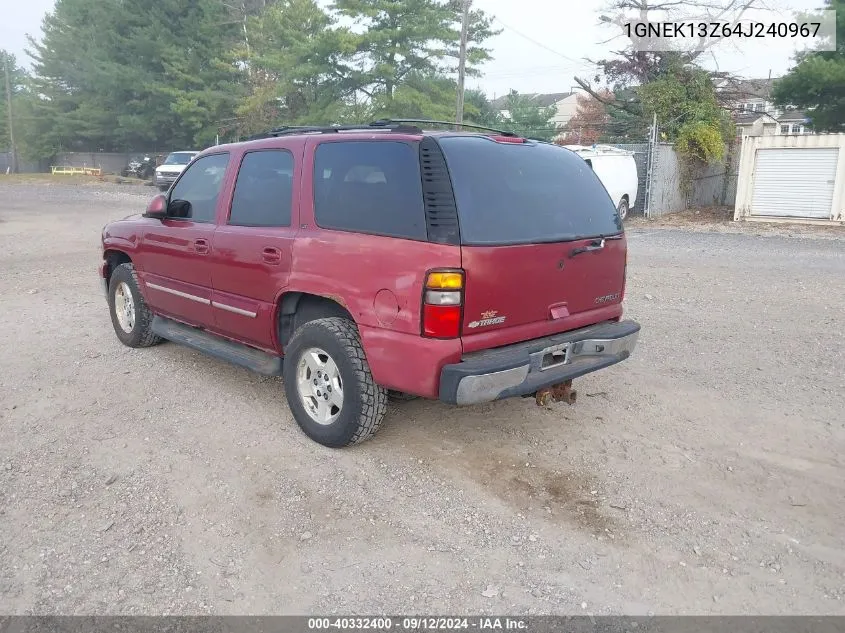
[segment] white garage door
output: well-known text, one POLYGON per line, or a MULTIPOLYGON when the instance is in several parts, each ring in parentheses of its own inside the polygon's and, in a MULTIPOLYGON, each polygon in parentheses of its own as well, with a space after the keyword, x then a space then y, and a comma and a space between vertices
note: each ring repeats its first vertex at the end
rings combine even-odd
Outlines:
POLYGON ((754 172, 751 216, 774 216, 831 219, 835 175, 839 148, 770 148, 758 150, 754 172))

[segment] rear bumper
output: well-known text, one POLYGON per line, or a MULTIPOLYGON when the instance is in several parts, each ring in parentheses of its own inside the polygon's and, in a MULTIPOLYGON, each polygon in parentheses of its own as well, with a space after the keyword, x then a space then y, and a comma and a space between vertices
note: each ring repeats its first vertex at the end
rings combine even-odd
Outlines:
POLYGON ((441 373, 439 397, 444 402, 460 405, 469 405, 511 397, 531 394, 539 390, 615 364, 629 357, 636 344, 640 327, 634 320, 607 322, 568 332, 490 350, 465 355, 460 363, 445 365, 441 373))

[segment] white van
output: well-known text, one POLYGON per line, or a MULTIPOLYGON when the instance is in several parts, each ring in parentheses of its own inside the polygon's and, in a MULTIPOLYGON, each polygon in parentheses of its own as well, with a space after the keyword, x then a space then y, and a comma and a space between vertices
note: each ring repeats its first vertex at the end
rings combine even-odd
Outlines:
POLYGON ((154 178, 155 185, 162 191, 166 191, 175 181, 184 169, 199 152, 194 150, 171 152, 163 163, 156 168, 154 178))
POLYGON ((632 152, 606 145, 583 146, 577 145, 565 145, 564 147, 573 151, 583 158, 591 167, 605 187, 617 207, 621 219, 625 219, 629 211, 636 203, 638 190, 638 180, 637 169, 632 152))

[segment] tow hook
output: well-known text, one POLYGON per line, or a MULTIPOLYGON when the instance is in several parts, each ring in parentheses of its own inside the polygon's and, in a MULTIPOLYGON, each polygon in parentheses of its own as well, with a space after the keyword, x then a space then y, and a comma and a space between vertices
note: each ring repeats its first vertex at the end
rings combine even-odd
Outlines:
POLYGON ((547 406, 552 402, 564 402, 571 405, 575 404, 577 397, 577 391, 572 389, 572 379, 537 391, 535 397, 537 406, 547 406))

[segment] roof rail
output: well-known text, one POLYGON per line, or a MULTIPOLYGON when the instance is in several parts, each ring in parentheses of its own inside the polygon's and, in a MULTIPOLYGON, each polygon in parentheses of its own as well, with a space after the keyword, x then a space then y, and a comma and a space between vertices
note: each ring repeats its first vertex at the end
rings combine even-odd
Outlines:
POLYGON ((384 119, 376 121, 370 124, 373 127, 385 127, 394 124, 432 124, 445 125, 457 127, 462 127, 487 131, 509 137, 516 137, 517 135, 513 132, 474 124, 460 123, 450 121, 419 119, 406 119, 384 119))
POLYGON ((404 121, 393 121, 383 120, 365 124, 328 125, 324 126, 283 126, 252 136, 247 140, 253 140, 298 134, 318 134, 335 133, 343 131, 352 131, 377 129, 401 133, 422 133, 421 129, 415 126, 406 125, 404 121))

